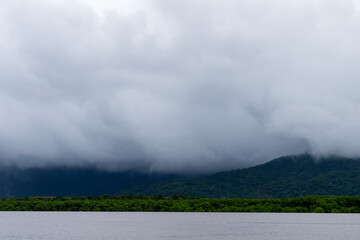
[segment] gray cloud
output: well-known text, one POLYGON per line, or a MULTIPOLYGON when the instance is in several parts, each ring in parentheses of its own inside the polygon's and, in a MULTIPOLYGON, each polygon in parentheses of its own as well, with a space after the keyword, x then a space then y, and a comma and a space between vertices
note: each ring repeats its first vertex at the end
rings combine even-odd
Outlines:
POLYGON ((339 154, 352 157, 360 155, 360 80, 360 47, 360 10, 358 1, 323 0, 317 1, 252 1, 176 1, 152 0, 147 8, 126 15, 113 10, 105 11, 101 16, 89 4, 73 1, 15 1, 1 0, 0 8, 0 157, 4 163, 16 163, 24 167, 51 164, 74 164, 95 163, 101 166, 114 166, 123 169, 145 166, 153 171, 189 171, 218 170, 260 163, 282 155, 306 152, 317 154, 339 154))

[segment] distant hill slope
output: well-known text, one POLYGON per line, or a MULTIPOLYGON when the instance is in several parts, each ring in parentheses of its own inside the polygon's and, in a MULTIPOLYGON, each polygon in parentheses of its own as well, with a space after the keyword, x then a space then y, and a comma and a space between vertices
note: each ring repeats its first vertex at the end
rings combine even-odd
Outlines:
POLYGON ((138 187, 120 192, 122 194, 147 195, 160 195, 167 196, 176 195, 206 197, 215 197, 219 198, 226 197, 262 198, 285 197, 290 197, 310 195, 360 195, 360 160, 336 157, 316 159, 312 156, 304 153, 303 155, 282 157, 261 165, 244 169, 222 172, 216 174, 188 179, 179 179, 162 182, 147 186, 138 187))
POLYGON ((129 171, 121 172, 109 172, 97 169, 96 167, 77 168, 73 167, 54 167, 32 168, 23 170, 16 167, 0 167, 0 197, 38 196, 94 196, 106 194, 114 195, 120 190, 140 185, 152 183, 175 177, 177 175, 165 174, 148 174, 129 171))

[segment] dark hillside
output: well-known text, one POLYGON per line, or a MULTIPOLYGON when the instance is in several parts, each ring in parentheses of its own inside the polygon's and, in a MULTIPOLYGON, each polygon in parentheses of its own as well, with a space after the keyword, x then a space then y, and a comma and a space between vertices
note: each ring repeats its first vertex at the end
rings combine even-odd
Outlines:
POLYGON ((281 157, 264 164, 244 169, 222 172, 216 174, 188 179, 178 179, 154 184, 150 186, 137 187, 120 193, 143 195, 160 195, 167 196, 176 195, 206 197, 214 197, 221 198, 226 197, 233 198, 237 197, 246 198, 263 198, 286 197, 293 197, 311 195, 360 195, 360 161, 357 159, 351 159, 339 157, 320 158, 316 159, 307 153, 302 155, 281 157))
POLYGON ((151 174, 128 171, 122 172, 111 172, 100 170, 95 167, 78 168, 62 167, 31 168, 23 170, 16 167, 2 167, 0 170, 0 197, 38 196, 96 196, 106 194, 114 194, 121 190, 140 185, 154 183, 163 180, 175 177, 177 175, 165 174, 151 174))

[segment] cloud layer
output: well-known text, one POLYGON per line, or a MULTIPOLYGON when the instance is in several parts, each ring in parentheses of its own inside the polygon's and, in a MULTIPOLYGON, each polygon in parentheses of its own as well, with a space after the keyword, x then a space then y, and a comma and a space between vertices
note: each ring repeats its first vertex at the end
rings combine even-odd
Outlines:
POLYGON ((261 163, 281 155, 308 152, 319 154, 338 154, 348 156, 360 156, 360 46, 360 1, 338 0, 301 0, 187 1, 150 0, 145 3, 140 1, 131 7, 108 1, 102 6, 99 1, 33 0, 16 1, 0 0, 0 160, 6 164, 15 163, 25 167, 52 164, 77 164, 92 163, 124 169, 146 167, 153 171, 211 171, 261 163))

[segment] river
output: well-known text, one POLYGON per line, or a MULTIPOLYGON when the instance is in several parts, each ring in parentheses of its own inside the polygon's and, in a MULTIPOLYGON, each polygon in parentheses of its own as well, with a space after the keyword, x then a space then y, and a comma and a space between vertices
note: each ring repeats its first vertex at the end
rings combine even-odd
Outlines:
POLYGON ((279 213, 165 213, 143 212, 0 212, 0 240, 7 240, 125 240, 154 240, 161 239, 212 240, 258 240, 262 239, 271 240, 350 240, 358 240, 360 236, 360 214, 321 214, 279 213))

